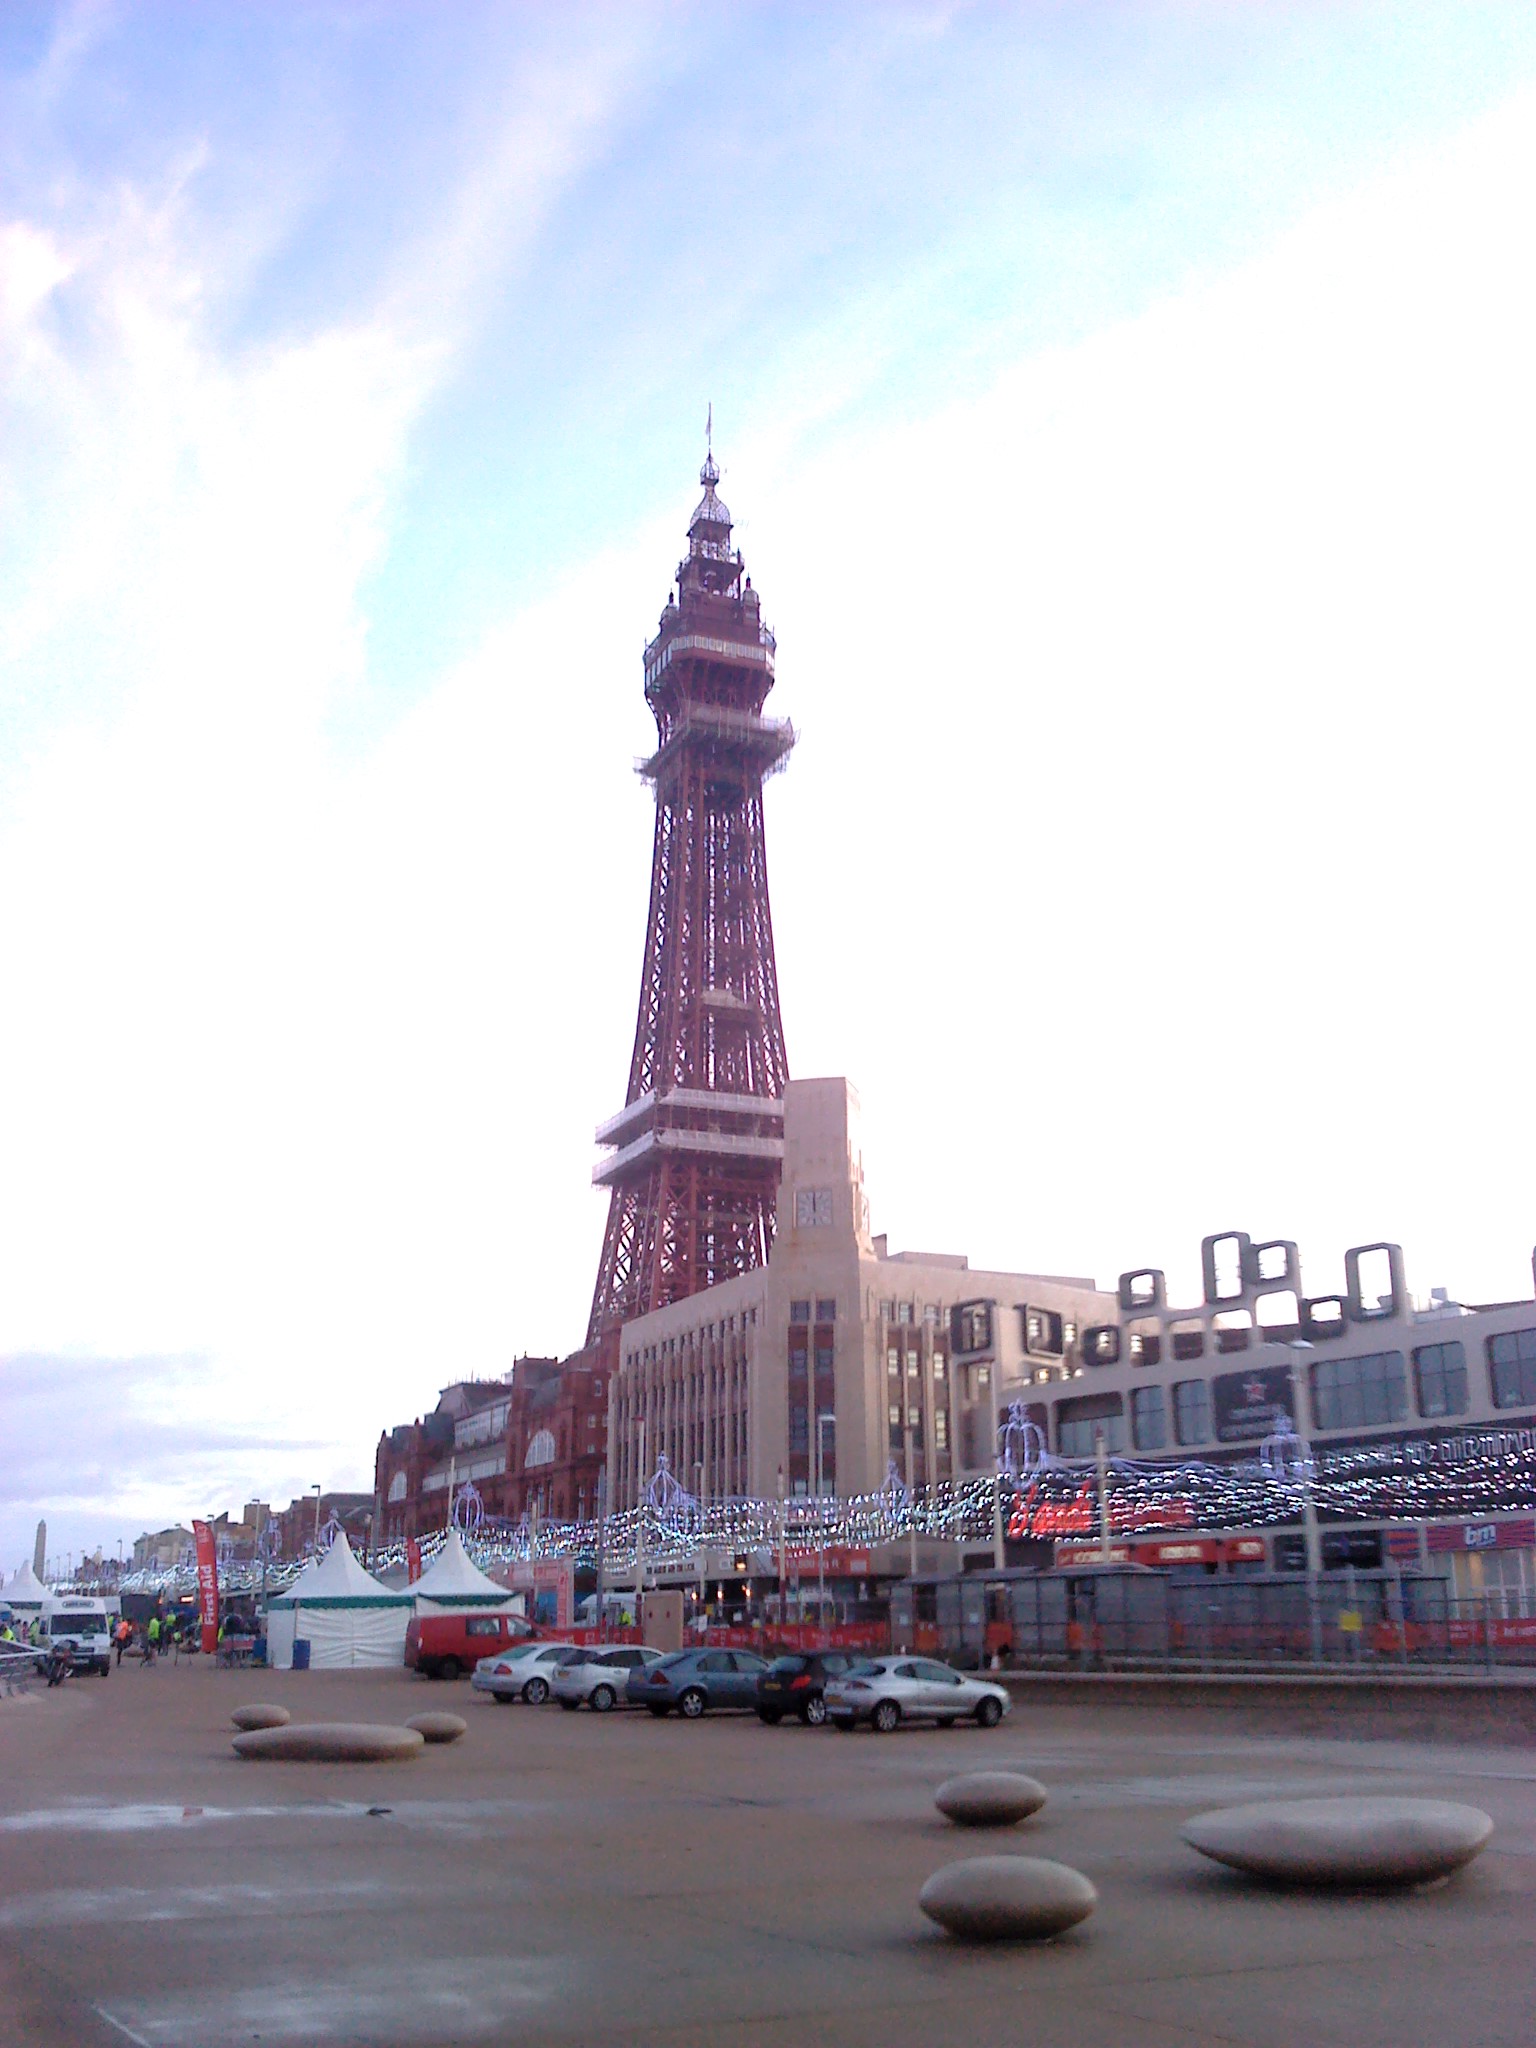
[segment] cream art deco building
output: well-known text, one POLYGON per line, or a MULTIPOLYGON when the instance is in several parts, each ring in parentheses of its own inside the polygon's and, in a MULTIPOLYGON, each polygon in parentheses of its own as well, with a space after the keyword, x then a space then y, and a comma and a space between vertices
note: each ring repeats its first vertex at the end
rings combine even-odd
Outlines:
MULTIPOLYGON (((610 1499, 631 1507, 664 1456, 682 1486, 704 1500, 775 1497, 782 1471, 787 1494, 870 1494, 892 1467, 911 1490, 994 1473, 1001 1432, 1028 1425, 1069 1489, 1098 1448, 1149 1471, 1162 1466, 1240 1476, 1283 1430, 1311 1447, 1324 1569, 1406 1565, 1446 1577, 1456 1592, 1507 1600, 1510 1613, 1536 1614, 1536 1299, 1465 1305, 1437 1288, 1423 1302, 1410 1294, 1399 1247, 1386 1241, 1347 1249, 1339 1293, 1308 1293, 1297 1244, 1225 1231, 1202 1241, 1203 1299, 1184 1308, 1169 1303, 1161 1270, 1124 1271, 1110 1293, 1083 1279, 972 1269, 963 1257, 889 1252, 869 1230, 853 1089, 841 1078, 787 1084, 777 1230, 768 1266, 624 1325, 609 1412, 610 1499)), ((1121 1547, 1137 1563, 1225 1555, 1295 1571, 1304 1563, 1299 1512, 1246 1522, 1235 1506, 1171 1545, 1164 1525, 1121 1547), (1225 1547, 1210 1530, 1249 1531, 1225 1547)), ((1014 1537, 1053 1537, 1043 1492, 1014 1512, 1014 1537)))
POLYGON ((845 1079, 790 1081, 784 1093, 784 1159, 773 1247, 768 1265, 624 1325, 610 1408, 609 1472, 614 1506, 632 1507, 663 1456, 678 1481, 698 1498, 775 1497, 781 1478, 789 1496, 823 1491, 847 1497, 878 1490, 892 1465, 910 1488, 993 1470, 1000 1394, 1075 1373, 1081 1333, 1121 1322, 1117 1299, 1084 1279, 973 1270, 963 1256, 887 1251, 885 1238, 870 1236, 854 1090, 845 1079))

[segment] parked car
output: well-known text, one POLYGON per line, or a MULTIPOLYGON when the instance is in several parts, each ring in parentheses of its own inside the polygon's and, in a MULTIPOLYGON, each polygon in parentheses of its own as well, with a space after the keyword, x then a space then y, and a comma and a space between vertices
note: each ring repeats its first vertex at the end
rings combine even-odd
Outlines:
POLYGON ((827 1682, 825 1689, 826 1712, 835 1725, 846 1730, 865 1719, 879 1732, 891 1732, 904 1720, 929 1719, 945 1729, 961 1718, 972 1718, 983 1728, 995 1727, 1011 1707, 1011 1697, 1004 1687, 925 1657, 894 1655, 858 1661, 849 1671, 827 1682))
POLYGON ((757 1680, 757 1712, 761 1721, 774 1726, 787 1714, 794 1714, 807 1725, 820 1726, 827 1716, 824 1689, 827 1682, 846 1673, 852 1666, 865 1661, 861 1653, 822 1651, 786 1654, 772 1661, 757 1680))
POLYGON ((698 1718, 711 1708, 755 1708, 758 1676, 766 1669, 766 1659, 746 1650, 694 1649, 670 1654, 654 1664, 631 1671, 625 1688, 628 1701, 646 1706, 659 1719, 675 1707, 686 1718, 698 1718))
POLYGON ((556 1670, 551 1680, 551 1693, 563 1709, 574 1710, 584 1703, 599 1712, 607 1712, 626 1697, 626 1684, 631 1671, 640 1670, 660 1661, 665 1653, 658 1649, 629 1645, 586 1649, 556 1670))
POLYGON ((531 1636, 530 1625, 520 1616, 507 1611, 417 1616, 408 1621, 403 1654, 405 1665, 431 1678, 454 1679, 483 1660, 531 1636))
POLYGON ((583 1654, 575 1644, 534 1640, 515 1645, 504 1652, 482 1659, 476 1666, 471 1678, 472 1689, 489 1693, 499 1703, 509 1703, 519 1699, 531 1705, 538 1705, 548 1698, 553 1673, 567 1661, 583 1654))

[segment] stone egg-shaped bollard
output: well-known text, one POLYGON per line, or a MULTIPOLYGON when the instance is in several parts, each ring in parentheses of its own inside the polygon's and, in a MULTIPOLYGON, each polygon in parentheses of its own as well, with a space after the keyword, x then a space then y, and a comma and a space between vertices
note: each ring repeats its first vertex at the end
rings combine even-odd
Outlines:
POLYGON ((456 1741, 467 1732, 467 1722, 460 1717, 447 1711, 427 1711, 413 1717, 404 1724, 407 1729, 417 1731, 427 1744, 442 1744, 456 1741))
POLYGON ((291 1722, 291 1713, 286 1707, 268 1703, 253 1703, 235 1708, 230 1717, 233 1724, 239 1731, 250 1731, 286 1726, 291 1722))
POLYGON ((1010 1827, 1039 1810, 1047 1802, 1047 1791, 1038 1781, 1020 1772, 986 1771, 958 1775, 942 1783, 935 1795, 935 1803, 940 1812, 957 1825, 969 1827, 1010 1827))
POLYGON ((299 1724, 255 1730, 234 1737, 233 1746, 238 1757, 259 1760, 334 1762, 374 1762, 402 1760, 421 1753, 425 1738, 416 1730, 384 1724, 333 1724, 299 1724))
POLYGON ((1408 1797, 1346 1796, 1256 1803, 1196 1815, 1181 1828, 1182 1839, 1201 1854, 1237 1870, 1275 1883, 1314 1886, 1406 1886, 1446 1877, 1469 1862, 1485 1845, 1494 1829, 1491 1818, 1480 1809, 1452 1802, 1408 1797))
POLYGON ((1092 1883, 1078 1871, 1054 1861, 1018 1856, 993 1856, 966 1860, 944 1867, 928 1879, 919 1895, 918 1905, 925 1915, 958 1939, 974 1942, 1045 1939, 1061 1934, 1088 1917, 1097 1907, 1098 1895, 1092 1883))

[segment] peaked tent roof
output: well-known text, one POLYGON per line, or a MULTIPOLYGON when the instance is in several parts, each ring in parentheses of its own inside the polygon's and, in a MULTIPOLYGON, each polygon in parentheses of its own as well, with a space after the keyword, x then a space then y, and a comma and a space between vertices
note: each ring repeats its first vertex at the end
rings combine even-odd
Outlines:
POLYGON ((49 1596, 47 1587, 36 1577, 30 1562, 26 1562, 4 1586, 0 1599, 13 1605, 39 1605, 49 1596))
POLYGON ((312 1558, 286 1592, 271 1600, 269 1607, 289 1607, 322 1605, 409 1604, 409 1595, 391 1591, 368 1573, 354 1557, 344 1531, 338 1531, 329 1549, 320 1558, 312 1558))
POLYGON ((501 1606, 510 1604, 514 1596, 477 1567, 470 1558, 458 1529, 450 1528, 443 1548, 421 1577, 407 1588, 411 1595, 437 1606, 501 1606))

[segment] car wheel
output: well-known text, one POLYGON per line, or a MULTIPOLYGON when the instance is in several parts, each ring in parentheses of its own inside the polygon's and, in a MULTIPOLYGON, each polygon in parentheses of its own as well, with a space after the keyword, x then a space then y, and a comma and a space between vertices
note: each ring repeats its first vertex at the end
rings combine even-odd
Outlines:
POLYGON ((665 1718, 669 1710, 668 1705, 655 1704, 649 1706, 649 1711, 654 1718, 665 1718))
POLYGON ((678 1704, 681 1714, 686 1718, 700 1718, 706 1710, 707 1702, 704 1692, 696 1687, 690 1687, 679 1697, 678 1704))
POLYGON ((800 1711, 800 1718, 806 1726, 822 1726, 827 1718, 827 1711, 824 1699, 821 1695, 813 1695, 800 1711))
POLYGON ((947 1730, 954 1727, 956 1717, 952 1716, 936 1717, 936 1727, 941 1730, 947 1730))
POLYGON ((536 1706, 543 1703, 550 1693, 547 1681, 540 1677, 534 1677, 527 1681, 522 1689, 521 1697, 526 1703, 536 1706))
POLYGON ((987 1729, 995 1727, 1002 1718, 1002 1707, 996 1699, 989 1696, 983 1699, 978 1705, 975 1711, 975 1719, 982 1728, 987 1729))
POLYGON ((605 1713, 613 1709, 616 1703, 616 1695, 612 1687, 605 1685, 598 1685, 590 1696, 589 1704, 594 1711, 605 1713))
POLYGON ((901 1709, 894 1700, 881 1700, 876 1705, 871 1715, 872 1726, 877 1732, 888 1733, 895 1730, 901 1719, 901 1709))
POLYGON ((778 1710, 758 1707, 757 1711, 758 1717, 765 1725, 774 1726, 778 1725, 782 1717, 778 1710))
POLYGON ((96 1667, 100 1675, 105 1678, 110 1676, 111 1670, 110 1662, 104 1662, 96 1667))
POLYGON ((434 1677, 446 1680, 456 1680, 460 1674, 461 1668, 459 1660, 453 1656, 447 1656, 437 1663, 432 1674, 434 1677))

